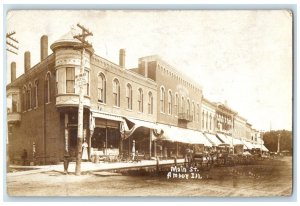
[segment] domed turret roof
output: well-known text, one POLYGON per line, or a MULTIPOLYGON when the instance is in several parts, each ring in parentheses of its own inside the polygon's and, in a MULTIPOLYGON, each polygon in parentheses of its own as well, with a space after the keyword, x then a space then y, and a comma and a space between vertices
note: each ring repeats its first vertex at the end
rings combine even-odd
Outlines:
MULTIPOLYGON (((69 47, 75 47, 79 48, 81 42, 77 39, 73 37, 79 33, 73 28, 71 28, 67 33, 62 36, 51 45, 50 47, 54 53, 56 49, 64 47, 66 48, 69 47)), ((88 48, 88 49, 92 54, 93 52, 93 48, 88 48)))

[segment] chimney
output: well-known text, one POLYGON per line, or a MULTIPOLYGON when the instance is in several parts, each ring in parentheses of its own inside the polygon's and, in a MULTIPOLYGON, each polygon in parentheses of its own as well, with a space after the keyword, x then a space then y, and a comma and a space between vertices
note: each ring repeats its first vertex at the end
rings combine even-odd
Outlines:
POLYGON ((24 54, 24 65, 25 73, 31 68, 30 63, 30 52, 28 51, 27 50, 24 54))
POLYGON ((120 49, 119 56, 119 64, 123 69, 125 66, 125 49, 120 49))
POLYGON ((15 81, 16 77, 16 62, 12 62, 11 65, 11 82, 15 81))
POLYGON ((47 59, 48 53, 48 37, 47 35, 43 35, 41 38, 40 43, 40 53, 41 61, 43 61, 46 57, 47 59))

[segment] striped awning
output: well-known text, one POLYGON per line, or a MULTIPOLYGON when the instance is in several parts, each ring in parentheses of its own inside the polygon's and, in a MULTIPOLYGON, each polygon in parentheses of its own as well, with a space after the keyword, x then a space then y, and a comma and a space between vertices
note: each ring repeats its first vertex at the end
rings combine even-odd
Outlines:
POLYGON ((204 134, 207 138, 212 144, 213 146, 217 146, 223 143, 214 135, 209 133, 204 133, 204 134))

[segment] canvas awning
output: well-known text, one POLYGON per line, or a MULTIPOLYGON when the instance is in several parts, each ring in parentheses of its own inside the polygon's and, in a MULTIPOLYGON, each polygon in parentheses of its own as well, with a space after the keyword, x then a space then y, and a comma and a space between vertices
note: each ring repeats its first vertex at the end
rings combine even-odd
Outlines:
POLYGON ((266 145, 262 145, 262 151, 268 152, 269 150, 264 146, 266 145))
POLYGON ((104 112, 102 112, 95 110, 91 110, 90 117, 90 130, 92 130, 93 131, 96 126, 95 120, 96 118, 100 118, 102 119, 115 121, 120 123, 120 127, 122 127, 128 130, 128 127, 124 119, 120 116, 104 112))
POLYGON ((125 120, 126 120, 132 123, 134 125, 130 128, 123 128, 123 131, 121 130, 122 133, 125 134, 125 138, 127 138, 131 136, 137 129, 142 127, 144 128, 156 130, 155 131, 158 136, 162 132, 162 128, 159 127, 156 123, 140 120, 131 118, 123 117, 125 122, 125 120))
POLYGON ((247 148, 248 149, 250 150, 254 148, 254 144, 253 146, 252 143, 248 142, 244 140, 242 141, 243 143, 247 148))
POLYGON ((163 140, 173 142, 177 142, 189 144, 202 144, 206 146, 211 146, 210 142, 209 142, 201 132, 187 129, 180 128, 173 126, 158 124, 161 129, 162 127, 163 132, 160 139, 163 140))
POLYGON ((226 135, 219 133, 217 133, 217 135, 219 138, 219 140, 220 138, 222 142, 226 144, 228 144, 232 146, 232 142, 231 139, 229 139, 226 135))
POLYGON ((204 133, 204 134, 212 144, 213 146, 217 146, 223 143, 215 136, 215 135, 207 133, 204 133))

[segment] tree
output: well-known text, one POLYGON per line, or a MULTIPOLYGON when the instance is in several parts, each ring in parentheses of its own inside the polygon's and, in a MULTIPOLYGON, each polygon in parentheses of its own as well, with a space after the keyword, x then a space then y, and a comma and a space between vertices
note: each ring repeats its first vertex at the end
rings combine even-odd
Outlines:
POLYGON ((280 136, 280 151, 287 150, 292 153, 293 145, 292 133, 291 131, 283 130, 278 130, 276 131, 271 131, 263 133, 262 134, 263 139, 264 141, 264 145, 272 152, 277 152, 278 142, 279 134, 280 136))

